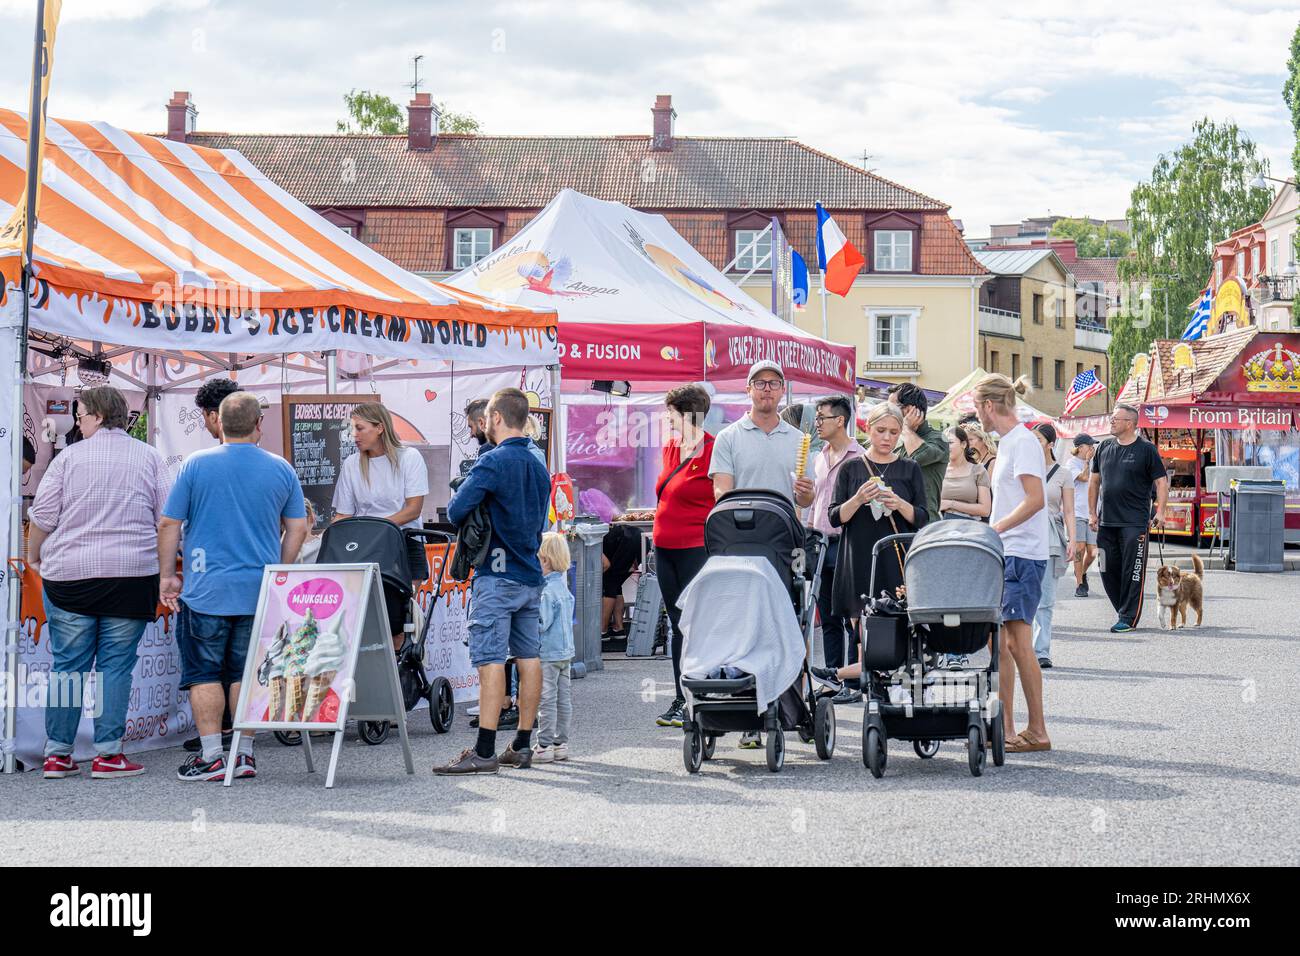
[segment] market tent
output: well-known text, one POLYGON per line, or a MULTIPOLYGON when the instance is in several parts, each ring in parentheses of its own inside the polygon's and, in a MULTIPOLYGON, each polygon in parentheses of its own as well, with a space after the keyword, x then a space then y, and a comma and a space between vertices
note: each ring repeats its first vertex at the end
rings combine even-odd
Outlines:
POLYGON ((619 203, 598 200, 566 188, 519 233, 492 254, 447 280, 452 287, 519 305, 552 305, 559 311, 561 361, 566 377, 644 382, 743 381, 749 365, 760 359, 772 359, 783 365, 788 380, 822 389, 851 390, 854 382, 855 349, 831 343, 787 323, 758 304, 699 253, 662 216, 639 212, 619 203))
MULTIPOLYGON (((277 353, 350 349, 375 355, 517 365, 552 365, 556 360, 555 313, 549 302, 506 304, 434 283, 399 268, 277 187, 237 152, 196 147, 97 123, 48 120, 39 222, 35 238, 30 328, 76 339, 99 340, 136 348, 277 353)), ((24 191, 28 123, 22 114, 0 109, 0 220, 7 220, 24 191)), ((17 249, 0 253, 0 320, 12 317, 20 297, 21 265, 17 249)))
MULTIPOLYGON (((954 424, 963 416, 975 411, 973 392, 977 383, 989 373, 978 367, 950 388, 944 399, 929 410, 928 417, 933 423, 943 426, 954 424)), ((1021 398, 1017 398, 1017 414, 1021 421, 1051 420, 1051 416, 1045 414, 1021 398)))

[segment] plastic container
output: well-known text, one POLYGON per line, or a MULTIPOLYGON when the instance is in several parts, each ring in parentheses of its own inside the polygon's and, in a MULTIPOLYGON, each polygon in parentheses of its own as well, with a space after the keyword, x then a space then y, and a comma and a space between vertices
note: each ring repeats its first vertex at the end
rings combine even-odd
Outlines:
POLYGON ((574 524, 569 540, 570 551, 573 562, 570 574, 570 588, 575 597, 575 623, 574 634, 575 654, 571 670, 573 678, 585 677, 588 672, 602 669, 600 624, 602 599, 602 552, 604 539, 610 525, 600 522, 582 522, 574 524))
POLYGON ((924 527, 915 535, 907 552, 904 567, 909 619, 914 623, 928 623, 952 626, 976 622, 999 623, 1003 585, 1003 547, 999 536, 989 525, 977 521, 939 520, 924 527))
POLYGON ((1285 546, 1285 483, 1279 480, 1238 480, 1232 492, 1231 515, 1232 531, 1230 542, 1231 557, 1236 571, 1259 573, 1281 572, 1285 570, 1284 554, 1285 546))

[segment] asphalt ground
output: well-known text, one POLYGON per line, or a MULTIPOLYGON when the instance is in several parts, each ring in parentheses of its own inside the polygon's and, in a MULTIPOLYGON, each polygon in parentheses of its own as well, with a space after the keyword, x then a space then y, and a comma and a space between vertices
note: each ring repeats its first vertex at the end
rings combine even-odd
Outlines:
POLYGON ((650 864, 655 865, 823 863, 1257 866, 1300 863, 1300 837, 1292 820, 1299 790, 1300 574, 1255 575, 1210 571, 1205 627, 1175 632, 1158 631, 1151 600, 1141 631, 1119 637, 1106 632, 1113 619, 1094 572, 1092 598, 1061 597, 1056 613, 1055 667, 1044 675, 1051 753, 1008 756, 1006 765, 972 778, 962 744, 945 743, 934 759, 922 761, 902 742, 892 742, 886 777, 874 780, 861 763, 861 705, 838 708, 838 750, 828 763, 789 734, 785 770, 770 774, 761 751, 739 751, 734 736, 720 739, 716 758, 692 777, 682 767, 681 732, 653 725, 672 695, 667 662, 610 659, 604 670, 574 684, 575 725, 569 762, 475 778, 435 778, 429 770, 474 741, 462 708, 449 735, 435 736, 423 711, 409 719, 418 773, 405 775, 395 736, 379 747, 364 745, 350 729, 333 790, 324 789, 324 773, 306 774, 300 750, 258 737, 259 778, 227 788, 176 780, 181 750, 154 751, 140 756, 148 774, 132 779, 43 781, 38 772, 0 779, 0 837, 5 865, 278 865, 650 864))

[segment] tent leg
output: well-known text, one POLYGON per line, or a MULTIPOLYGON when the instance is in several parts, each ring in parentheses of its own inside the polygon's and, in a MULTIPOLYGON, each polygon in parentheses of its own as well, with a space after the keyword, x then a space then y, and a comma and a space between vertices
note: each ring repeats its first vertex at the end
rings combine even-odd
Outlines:
POLYGON ((562 405, 562 379, 561 368, 558 364, 550 368, 552 403, 553 410, 551 427, 553 432, 551 439, 553 469, 555 473, 562 473, 566 471, 567 432, 565 410, 562 405))
MULTIPOLYGON (((8 440, 10 457, 9 488, 9 517, 7 558, 16 559, 23 557, 21 481, 22 477, 22 450, 26 337, 21 328, 15 326, 0 333, 13 338, 14 355, 12 409, 10 422, 4 424, 10 429, 8 440)), ((16 772, 16 720, 19 691, 19 634, 21 626, 21 575, 12 564, 5 569, 8 573, 7 612, 0 649, 4 662, 3 725, 3 773, 10 774, 16 772)), ((24 300, 27 294, 26 275, 24 271, 24 300)))
POLYGON ((336 394, 338 389, 338 377, 337 354, 336 350, 329 350, 324 353, 326 368, 326 391, 330 394, 336 394))

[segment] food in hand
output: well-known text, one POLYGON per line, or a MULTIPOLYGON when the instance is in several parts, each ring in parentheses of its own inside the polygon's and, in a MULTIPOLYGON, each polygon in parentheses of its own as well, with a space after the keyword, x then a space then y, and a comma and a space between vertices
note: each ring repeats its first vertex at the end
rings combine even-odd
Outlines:
POLYGON ((802 436, 800 447, 797 455, 795 472, 796 478, 801 478, 805 477, 806 466, 811 440, 811 436, 806 433, 802 436))

